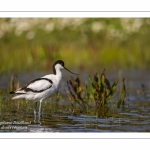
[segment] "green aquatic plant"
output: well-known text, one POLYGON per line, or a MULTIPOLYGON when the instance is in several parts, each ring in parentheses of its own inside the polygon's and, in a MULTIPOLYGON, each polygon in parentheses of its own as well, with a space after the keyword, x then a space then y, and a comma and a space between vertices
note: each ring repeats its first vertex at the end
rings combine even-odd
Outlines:
POLYGON ((78 77, 75 79, 72 78, 71 80, 67 81, 67 85, 68 87, 69 93, 67 93, 68 98, 71 102, 72 109, 75 109, 75 104, 77 104, 83 109, 81 110, 87 111, 87 109, 94 107, 95 112, 98 112, 98 115, 102 109, 104 113, 108 107, 108 100, 112 98, 113 97, 116 90, 117 83, 115 81, 111 86, 110 82, 106 77, 105 72, 105 68, 101 75, 97 73, 92 77, 93 76, 89 76, 88 80, 85 81, 85 84, 81 83, 81 81, 79 77, 78 77))
POLYGON ((95 102, 95 104, 98 108, 102 107, 106 105, 108 100, 113 96, 116 89, 116 87, 117 83, 115 82, 111 85, 108 79, 106 78, 105 73, 105 68, 103 72, 100 76, 97 72, 92 78, 90 75, 89 79, 89 83, 88 81, 89 84, 86 84, 87 96, 88 99, 93 98, 95 102))
POLYGON ((126 96, 126 91, 125 80, 123 77, 122 81, 122 85, 121 90, 119 97, 119 100, 117 102, 117 108, 120 108, 120 106, 124 107, 124 103, 126 96))
POLYGON ((76 79, 72 78, 71 80, 67 81, 67 85, 69 90, 69 93, 67 93, 68 98, 71 102, 72 107, 74 107, 73 101, 72 98, 74 99, 75 103, 76 103, 80 106, 85 109, 87 104, 86 100, 85 102, 85 97, 83 95, 84 91, 84 87, 79 78, 78 76, 76 79))

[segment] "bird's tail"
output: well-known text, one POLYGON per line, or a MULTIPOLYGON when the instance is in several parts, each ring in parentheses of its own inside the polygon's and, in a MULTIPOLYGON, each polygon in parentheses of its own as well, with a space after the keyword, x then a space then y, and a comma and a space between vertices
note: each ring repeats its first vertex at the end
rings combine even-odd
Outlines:
POLYGON ((9 92, 9 94, 16 94, 14 93, 16 92, 13 91, 9 92))

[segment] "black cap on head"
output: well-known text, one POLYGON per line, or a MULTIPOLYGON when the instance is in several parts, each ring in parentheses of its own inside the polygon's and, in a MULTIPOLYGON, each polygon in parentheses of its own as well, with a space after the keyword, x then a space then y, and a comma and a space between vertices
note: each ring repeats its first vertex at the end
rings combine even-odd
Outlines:
POLYGON ((77 75, 79 75, 72 72, 66 68, 64 62, 61 60, 57 60, 53 65, 53 71, 55 75, 56 73, 55 65, 58 64, 60 64, 62 66, 68 71, 73 74, 77 75))
POLYGON ((64 67, 64 62, 62 60, 58 60, 53 64, 53 68, 56 64, 59 64, 64 67))

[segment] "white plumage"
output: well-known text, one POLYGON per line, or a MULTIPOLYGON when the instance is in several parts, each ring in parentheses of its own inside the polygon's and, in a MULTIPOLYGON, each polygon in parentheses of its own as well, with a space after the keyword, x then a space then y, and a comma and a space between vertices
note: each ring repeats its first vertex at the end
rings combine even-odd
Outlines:
POLYGON ((24 87, 23 88, 19 88, 19 89, 15 91, 15 95, 16 94, 18 95, 12 98, 13 99, 17 99, 24 98, 28 100, 36 102, 42 99, 45 99, 51 96, 58 90, 59 86, 59 85, 61 78, 58 77, 60 76, 54 75, 48 75, 43 77, 42 77, 36 80, 31 81, 31 82, 24 87), (45 79, 50 79, 48 80, 45 79))
MULTIPOLYGON (((47 75, 40 78, 34 80, 29 83, 23 87, 16 90, 17 91, 10 92, 10 94, 17 94, 11 99, 20 99, 22 98, 35 102, 34 115, 36 120, 36 111, 37 102, 40 101, 39 111, 38 115, 40 120, 41 109, 41 105, 42 101, 53 95, 56 91, 58 91, 60 84, 60 82, 62 78, 62 74, 61 69, 65 68, 66 70, 67 70, 72 73, 72 72, 67 69, 64 65, 64 62, 61 60, 57 60, 53 65, 53 72, 54 74, 47 75)), ((75 74, 74 72, 73 74, 75 74)))

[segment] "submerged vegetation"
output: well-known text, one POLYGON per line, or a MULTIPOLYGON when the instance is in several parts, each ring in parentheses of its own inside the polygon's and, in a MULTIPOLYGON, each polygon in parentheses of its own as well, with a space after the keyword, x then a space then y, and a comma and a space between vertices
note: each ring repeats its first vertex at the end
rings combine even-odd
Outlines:
POLYGON ((13 73, 30 71, 39 70, 50 70, 52 63, 58 59, 64 60, 68 67, 71 67, 89 70, 91 68, 96 70, 100 67, 104 67, 109 69, 123 68, 127 69, 138 68, 144 69, 149 68, 150 53, 149 52, 149 41, 150 27, 149 29, 150 19, 148 18, 80 18, 11 18, 0 18, 0 53, 1 51, 0 60, 1 60, 0 67, 0 73, 13 73))

